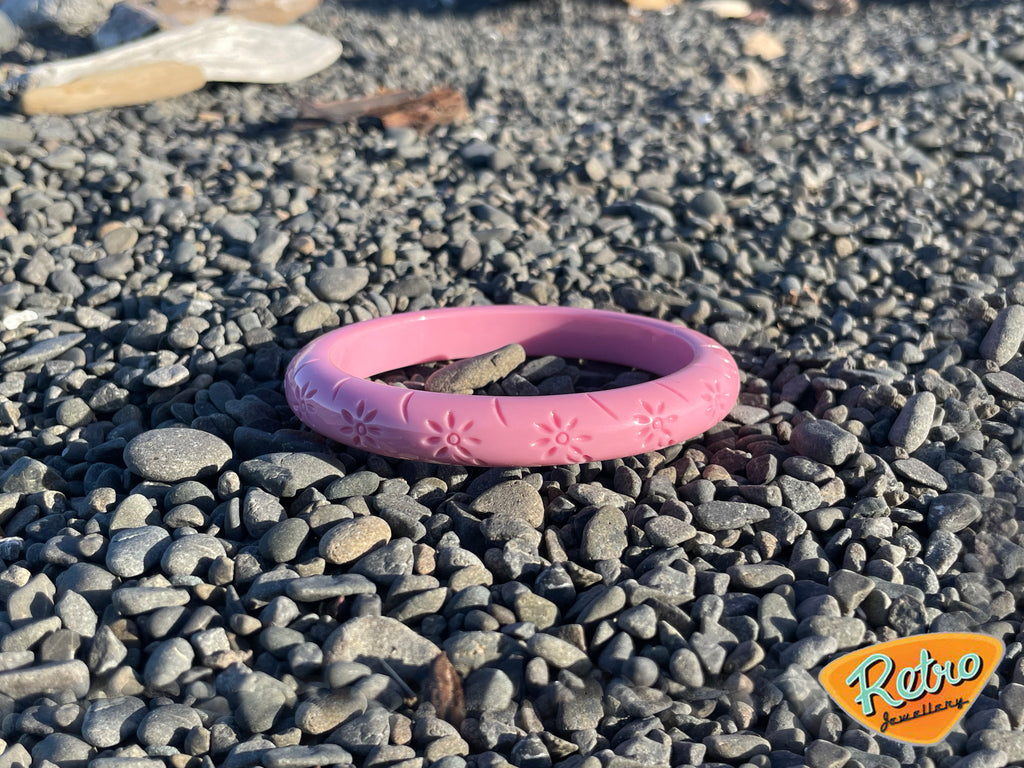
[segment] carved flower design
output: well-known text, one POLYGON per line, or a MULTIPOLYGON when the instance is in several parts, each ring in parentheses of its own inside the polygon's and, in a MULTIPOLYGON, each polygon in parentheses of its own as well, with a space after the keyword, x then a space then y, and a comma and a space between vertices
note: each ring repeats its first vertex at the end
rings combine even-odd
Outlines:
POLYGON ((641 438, 645 446, 652 443, 659 448, 664 447, 673 443, 672 435, 669 426, 677 420, 677 416, 673 414, 665 414, 665 403, 650 404, 644 401, 640 401, 643 412, 633 417, 634 423, 641 427, 641 438))
POLYGON ((378 413, 376 409, 366 409, 365 400, 359 400, 352 411, 345 409, 340 410, 341 422, 338 428, 340 433, 345 436, 347 442, 355 447, 365 448, 374 446, 376 442, 376 437, 381 431, 381 427, 372 424, 378 413))
POLYGON ((315 414, 316 406, 313 400, 318 391, 309 381, 305 382, 300 386, 293 379, 289 383, 289 390, 287 398, 293 410, 302 422, 308 422, 315 414))
POLYGON ((549 423, 534 423, 543 435, 531 445, 546 449, 543 458, 547 461, 556 457, 563 459, 565 463, 571 463, 575 464, 586 461, 590 461, 590 457, 579 448, 577 444, 590 441, 592 437, 574 431, 578 421, 575 417, 565 422, 558 414, 552 413, 549 423))
POLYGON ((432 433, 424 438, 422 444, 433 449, 433 458, 442 461, 454 461, 464 463, 474 463, 470 446, 481 443, 480 439, 467 434, 475 422, 469 420, 459 425, 452 411, 447 411, 442 421, 426 420, 425 426, 432 433))
POLYGON ((731 409, 733 398, 730 393, 717 378, 713 380, 704 382, 704 386, 705 390, 702 394, 702 398, 707 404, 706 413, 719 416, 724 416, 731 409))

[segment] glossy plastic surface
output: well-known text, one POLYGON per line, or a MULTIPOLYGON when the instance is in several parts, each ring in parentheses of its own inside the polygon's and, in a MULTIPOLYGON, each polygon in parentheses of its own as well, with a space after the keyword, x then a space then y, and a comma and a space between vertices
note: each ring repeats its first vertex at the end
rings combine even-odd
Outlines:
POLYGON ((286 397, 295 414, 312 429, 341 443, 388 456, 440 463, 492 466, 533 466, 571 464, 634 455, 690 439, 717 423, 731 410, 739 391, 738 369, 731 355, 717 342, 685 327, 649 318, 606 311, 555 307, 493 306, 439 309, 375 319, 332 331, 310 343, 293 359, 286 374, 286 397), (658 379, 638 385, 585 394, 527 397, 455 395, 410 390, 367 381, 365 377, 415 364, 474 356, 513 342, 522 344, 529 356, 554 355, 630 365, 660 375, 658 379))

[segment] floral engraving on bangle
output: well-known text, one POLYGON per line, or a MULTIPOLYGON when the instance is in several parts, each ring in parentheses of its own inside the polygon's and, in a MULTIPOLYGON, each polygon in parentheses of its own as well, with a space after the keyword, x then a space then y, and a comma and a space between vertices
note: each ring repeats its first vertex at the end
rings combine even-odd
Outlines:
POLYGON ((717 344, 705 344, 705 348, 717 362, 718 377, 729 382, 734 378, 733 373, 736 369, 736 364, 734 359, 725 348, 717 344))
POLYGON ((377 409, 367 410, 365 400, 359 400, 353 410, 340 409, 341 422, 338 426, 339 433, 343 435, 347 443, 356 447, 365 448, 374 446, 378 435, 381 431, 381 427, 372 424, 378 413, 377 409))
POLYGON ((544 436, 533 442, 532 446, 546 449, 543 457, 545 461, 560 455, 568 463, 576 464, 585 461, 590 461, 591 457, 582 451, 575 443, 586 442, 592 440, 589 435, 577 433, 573 431, 578 421, 576 417, 564 422, 558 414, 552 412, 549 423, 535 423, 535 425, 544 436))
MULTIPOLYGON (((717 378, 713 380, 704 382, 705 391, 701 396, 703 400, 707 403, 706 412, 710 415, 719 416, 723 416, 727 414, 731 408, 734 397, 722 384, 717 378)), ((729 378, 726 374, 723 378, 729 378)))
POLYGON ((640 400, 640 405, 644 412, 634 415, 633 419, 634 423, 642 428, 641 433, 642 444, 645 448, 652 443, 655 447, 660 448, 673 444, 672 433, 668 426, 677 420, 676 414, 666 414, 664 402, 653 404, 640 400))
POLYGON ((447 411, 442 422, 427 419, 425 423, 426 428, 433 433, 422 439, 422 445, 430 448, 434 459, 445 461, 453 460, 464 463, 474 463, 475 461, 469 446, 479 444, 481 439, 466 434, 474 425, 473 420, 469 420, 459 426, 453 411, 447 411))
POLYGON ((318 391, 309 381, 303 382, 300 386, 293 377, 288 383, 287 399, 295 413, 304 423, 315 417, 317 407, 313 399, 318 391))

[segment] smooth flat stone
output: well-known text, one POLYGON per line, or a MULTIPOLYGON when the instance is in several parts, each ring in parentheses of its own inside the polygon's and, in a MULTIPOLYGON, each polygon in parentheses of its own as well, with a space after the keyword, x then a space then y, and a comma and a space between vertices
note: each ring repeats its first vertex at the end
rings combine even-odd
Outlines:
POLYGON ((474 389, 482 388, 503 378, 525 361, 525 350, 521 345, 513 343, 477 356, 458 360, 432 373, 425 382, 425 390, 434 392, 471 394, 474 389))

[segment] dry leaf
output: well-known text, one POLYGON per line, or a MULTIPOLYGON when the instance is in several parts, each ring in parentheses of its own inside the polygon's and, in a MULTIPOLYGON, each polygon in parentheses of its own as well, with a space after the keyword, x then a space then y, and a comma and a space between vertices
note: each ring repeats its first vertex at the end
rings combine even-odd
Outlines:
POLYGON ((461 678, 446 654, 442 652, 435 659, 427 676, 423 681, 421 699, 428 700, 433 704, 437 716, 459 728, 465 716, 465 703, 461 678))
POLYGON ((421 130, 465 120, 469 114, 465 98, 461 92, 448 88, 439 88, 422 95, 409 91, 388 91, 375 95, 330 102, 308 102, 300 105, 299 119, 339 123, 354 121, 363 118, 376 118, 385 128, 409 126, 421 130))

